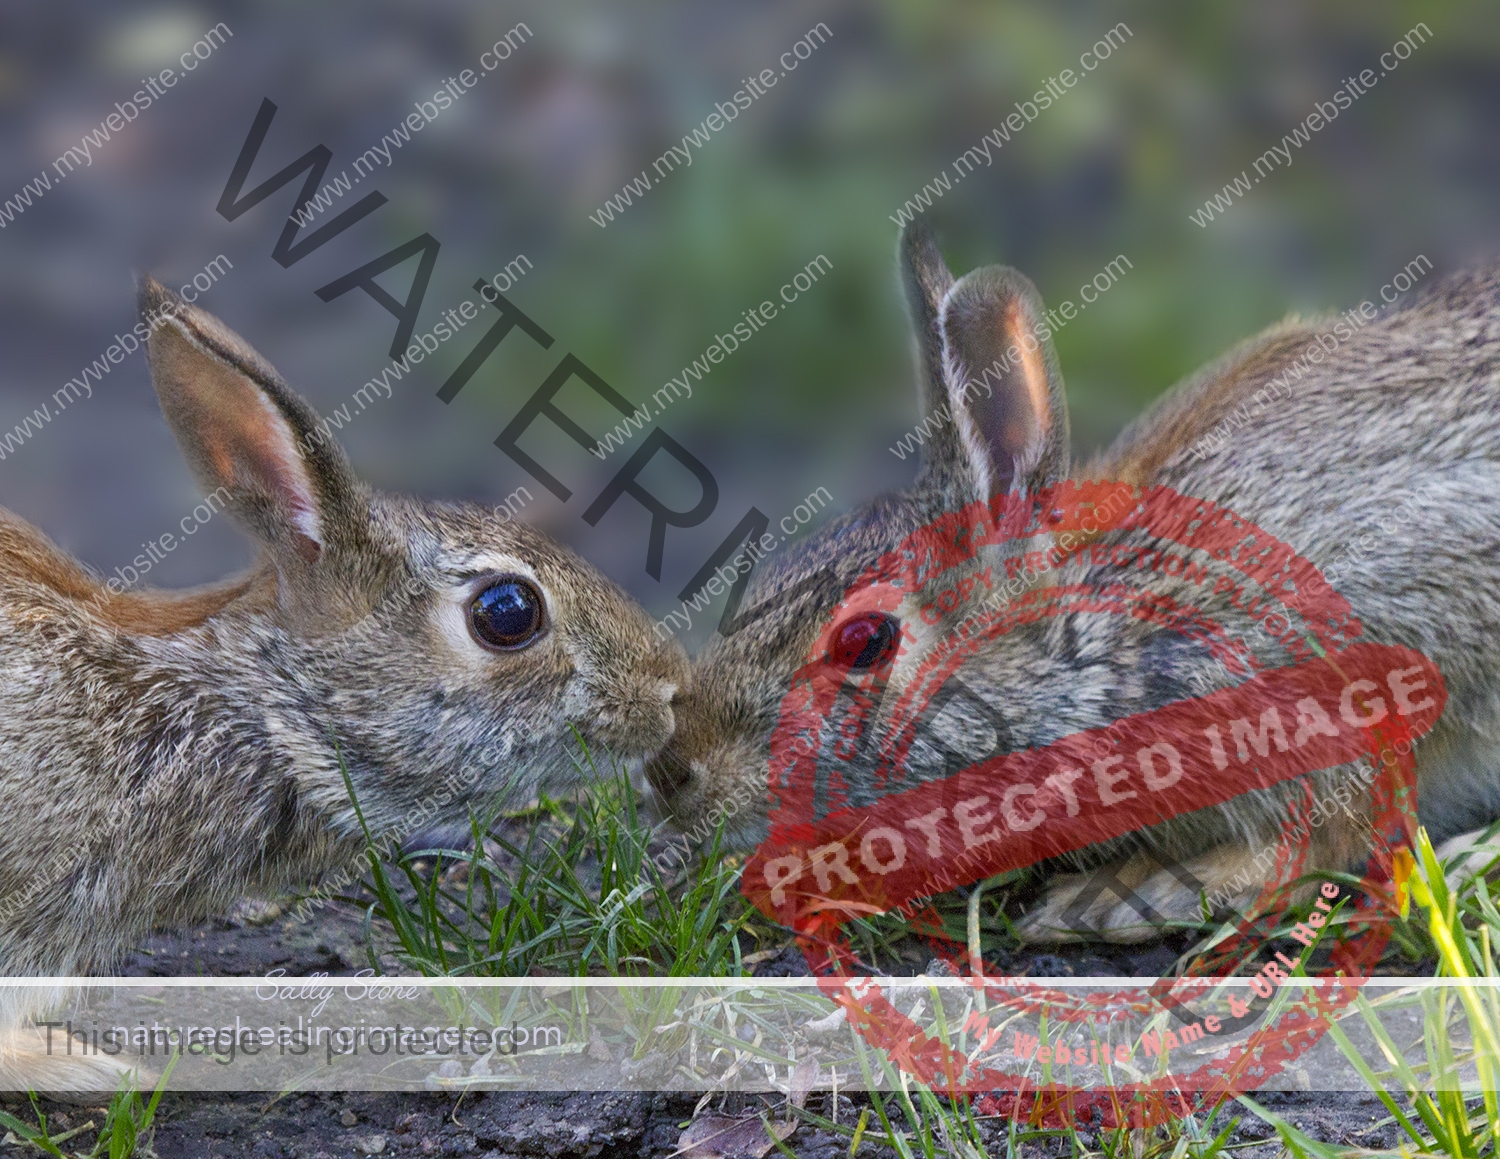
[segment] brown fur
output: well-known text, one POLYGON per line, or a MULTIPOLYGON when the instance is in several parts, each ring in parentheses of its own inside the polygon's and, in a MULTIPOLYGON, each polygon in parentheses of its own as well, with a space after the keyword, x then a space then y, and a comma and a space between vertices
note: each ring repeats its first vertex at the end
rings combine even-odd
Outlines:
POLYGON ((1191 447, 1208 434, 1312 342, 1317 329, 1289 320, 1243 343, 1190 378, 1145 417, 1127 429, 1097 464, 1083 474, 1088 478, 1113 478, 1143 486, 1155 479, 1168 459, 1182 448, 1191 447))
POLYGON ((185 592, 113 592, 54 545, 36 528, 8 511, 0 510, 0 571, 18 581, 45 587, 67 602, 89 605, 105 623, 122 632, 147 636, 166 636, 200 625, 256 588, 255 602, 268 607, 275 594, 275 569, 265 566, 250 575, 185 592))
MULTIPOLYGON (((183 594, 111 591, 15 515, 0 517, 0 815, 0 974, 65 977, 104 969, 152 926, 199 921, 251 891, 301 887, 350 862, 363 843, 343 776, 346 767, 365 817, 377 834, 403 839, 418 829, 466 819, 468 809, 569 789, 583 777, 578 735, 596 755, 640 760, 664 744, 675 724, 671 700, 688 675, 681 646, 655 643, 650 618, 614 584, 541 532, 484 508, 377 494, 358 481, 313 412, 257 354, 218 322, 147 282, 142 313, 165 319, 148 341, 148 356, 161 404, 205 493, 227 490, 226 512, 256 535, 264 555, 251 575, 183 594), (500 573, 524 574, 546 597, 547 629, 524 650, 491 652, 470 636, 465 613, 477 587, 500 573)), ((37 1003, 0 990, 0 1089, 56 1082, 56 1068, 18 1023, 37 1003)))

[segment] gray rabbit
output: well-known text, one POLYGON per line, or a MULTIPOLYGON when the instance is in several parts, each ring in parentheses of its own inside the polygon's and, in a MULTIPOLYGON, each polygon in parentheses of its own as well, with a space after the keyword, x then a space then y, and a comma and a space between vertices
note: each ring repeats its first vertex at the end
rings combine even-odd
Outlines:
MULTIPOLYGON (((925 227, 915 225, 901 239, 900 264, 914 324, 921 413, 951 417, 928 436, 916 484, 848 511, 760 567, 729 635, 716 636, 696 661, 691 687, 679 695, 675 738, 646 772, 662 809, 684 827, 728 812, 731 841, 748 849, 767 835, 769 745, 791 680, 805 663, 851 584, 912 534, 944 514, 999 495, 1024 500, 1068 479, 1119 480, 1134 494, 1159 485, 1231 509, 1323 569, 1363 625, 1362 639, 1416 650, 1438 665, 1448 700, 1436 727, 1414 745, 1421 823, 1459 849, 1468 831, 1500 815, 1500 351, 1500 282, 1492 271, 1451 276, 1366 325, 1293 318, 1242 344, 1174 388, 1085 468, 1072 465, 1064 390, 1040 298, 1026 278, 1003 266, 977 269, 955 282, 925 227), (1266 386, 1300 358, 1308 369, 1284 396, 1266 386), (1375 554, 1348 550, 1372 532, 1379 537, 1375 554)), ((1037 620, 977 646, 955 673, 965 690, 912 746, 899 773, 913 783, 941 776, 955 750, 971 765, 999 753, 1039 748, 1076 733, 1235 685, 1240 680, 1200 642, 1148 620, 1079 610, 1037 620)), ((1083 899, 1084 870, 1109 864, 1156 921, 1200 919, 1205 899, 1217 910, 1256 895, 1271 872, 1260 851, 1277 841, 1290 802, 1308 789, 1335 802, 1330 818, 1308 832, 1308 869, 1344 869, 1362 862, 1371 849, 1370 766, 1351 762, 1269 787, 1246 786, 1223 803, 1176 816, 1047 864, 1056 871, 1043 897, 1018 923, 1023 936, 1038 943, 1096 936, 1127 943, 1158 935, 1138 908, 1109 891, 1083 899)), ((864 726, 879 737, 907 680, 966 612, 933 615, 931 597, 913 594, 879 629, 860 636, 845 666, 890 663, 889 690, 864 726)), ((1161 597, 1200 607, 1270 667, 1289 663, 1281 642, 1232 598, 1157 571, 1138 582, 1161 597)), ((852 802, 877 800, 886 750, 872 743, 839 766, 852 802)), ((1098 566, 1109 550, 1075 553, 1038 583, 1065 585, 1109 582, 1119 573, 1098 566)), ((1096 544, 1122 543, 1106 528, 1096 544)))
MULTIPOLYGON (((538 531, 482 507, 378 494, 360 482, 316 415, 251 348, 219 322, 147 279, 141 291, 149 364, 162 408, 199 483, 262 547, 260 562, 248 576, 187 593, 136 591, 101 582, 14 514, 0 511, 0 949, 0 976, 69 976, 105 970, 152 926, 200 921, 249 892, 298 887, 352 862, 363 844, 340 764, 344 764, 373 831, 403 840, 417 827, 464 820, 468 807, 576 785, 578 741, 637 762, 664 744, 675 726, 672 699, 688 676, 681 646, 656 643, 647 614, 597 571, 538 531)), ((115 1087, 108 1057, 47 1054, 30 1019, 56 995, 0 989, 0 1089, 115 1087)))

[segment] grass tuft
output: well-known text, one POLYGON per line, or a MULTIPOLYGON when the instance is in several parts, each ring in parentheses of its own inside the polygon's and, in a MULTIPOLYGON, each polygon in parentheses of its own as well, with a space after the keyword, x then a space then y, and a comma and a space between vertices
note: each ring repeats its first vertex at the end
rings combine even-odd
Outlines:
MULTIPOLYGON (((373 935, 373 918, 384 918, 396 933, 395 957, 403 968, 428 976, 737 976, 750 944, 767 933, 751 923, 758 916, 739 893, 740 862, 721 855, 722 830, 686 865, 663 853, 657 834, 638 816, 636 793, 624 777, 615 775, 567 800, 543 798, 522 814, 470 818, 470 848, 425 848, 401 855, 389 872, 377 862, 368 885, 374 899, 366 903, 367 929, 373 935)), ((372 965, 381 969, 373 938, 369 941, 372 965)))
MULTIPOLYGON (((634 976, 742 976, 749 945, 781 946, 789 935, 765 924, 738 892, 740 863, 721 854, 719 834, 685 866, 661 855, 661 840, 638 815, 636 793, 617 775, 568 800, 543 798, 522 814, 470 818, 471 847, 420 849, 372 872, 366 922, 382 917, 395 933, 394 957, 402 968, 432 976, 607 975, 634 976)), ((1375 1036, 1390 1066, 1381 1073, 1371 1068, 1336 1021, 1328 1032, 1390 1115, 1378 1126, 1398 1130, 1400 1148, 1384 1153, 1323 1143, 1251 1097, 1237 1104, 1275 1133, 1281 1154, 1304 1159, 1431 1155, 1486 1159, 1496 1156, 1500 1122, 1500 988, 1484 985, 1430 990, 1401 1000, 1423 1003, 1426 1061, 1413 1064, 1381 1026, 1377 1000, 1360 993, 1342 1016, 1375 1036)), ((1037 1128, 978 1114, 974 1102, 929 1090, 910 1080, 879 1052, 861 1052, 868 1080, 881 1072, 890 1090, 860 1097, 856 1116, 841 1123, 799 1106, 787 1110, 805 1123, 847 1139, 850 1157, 873 1144, 905 1159, 985 1159, 989 1156, 1069 1155, 1078 1159, 1216 1159, 1250 1147, 1264 1155, 1267 1144, 1228 1103, 1153 1129, 1037 1128)), ((1500 866, 1500 856, 1474 874, 1441 864, 1424 830, 1408 857, 1411 910, 1394 919, 1389 961, 1409 974, 1415 962, 1455 979, 1500 979, 1492 947, 1500 937, 1500 912, 1485 874, 1500 866)), ((1034 886, 1033 876, 1021 870, 933 900, 920 925, 886 914, 849 923, 850 939, 865 961, 896 969, 925 961, 934 922, 952 943, 990 953, 1012 951, 1018 944, 1006 907, 1034 886)), ((1303 915, 1296 906, 1266 921, 1266 935, 1272 938, 1303 915)), ((1182 963, 1213 947, 1213 928, 1206 923, 1192 932, 1206 937, 1182 963)), ((779 1153, 795 1157, 795 1147, 778 1142, 779 1153)), ((372 940, 372 965, 381 966, 372 940)))

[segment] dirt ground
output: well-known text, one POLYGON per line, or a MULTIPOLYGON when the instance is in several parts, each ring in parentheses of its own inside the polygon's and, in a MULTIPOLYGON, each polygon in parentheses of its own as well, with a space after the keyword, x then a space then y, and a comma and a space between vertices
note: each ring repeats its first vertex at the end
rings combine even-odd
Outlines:
MULTIPOLYGON (((493 1092, 467 1095, 356 1093, 271 1096, 264 1094, 167 1094, 160 1109, 153 1149, 163 1159, 207 1159, 232 1156, 259 1159, 328 1159, 360 1155, 501 1157, 508 1156, 663 1159, 675 1153, 698 1096, 677 1094, 493 1092)), ((308 921, 297 921, 273 908, 242 905, 229 917, 181 932, 156 934, 130 957, 121 973, 143 976, 198 975, 260 975, 281 966, 290 977, 320 972, 345 977, 369 966, 360 913, 351 907, 330 905, 308 921)), ((1373 1095, 1267 1095, 1262 1101, 1323 1142, 1368 1148, 1394 1145, 1393 1129, 1369 1130, 1385 1113, 1373 1095)), ((1090 953, 1017 956, 1003 964, 1008 971, 1033 975, 1156 975, 1173 962, 1178 951, 1168 943, 1103 958, 1090 953)), ((803 1127, 787 1143, 805 1159, 831 1159, 848 1153, 848 1139, 803 1127)), ((58 1130, 103 1121, 102 1109, 47 1102, 43 1105, 58 1130)), ((1247 1114, 1238 1129, 1237 1142, 1268 1141, 1243 1154, 1276 1154, 1272 1130, 1247 1114)), ((760 967, 764 974, 805 973, 799 954, 791 949, 760 967)), ((814 1092, 807 1109, 833 1117, 831 1096, 814 1092)), ((759 1106, 749 1099, 712 1107, 715 1112, 751 1113, 759 1106)), ((856 1104, 841 1096, 838 1121, 852 1123, 858 1115, 856 1104)), ((1070 1153, 1061 1139, 1034 1147, 1038 1156, 1070 1153)), ((0 1144, 0 1156, 37 1156, 36 1150, 0 1144)), ((1003 1124, 994 1123, 995 1153, 1003 1153, 1003 1124)), ((30 1112, 12 1099, 8 1109, 29 1119, 30 1112)), ((878 1155, 885 1150, 865 1143, 860 1154, 878 1155)))
MULTIPOLYGON (((295 1096, 274 1102, 266 1095, 164 1096, 153 1148, 162 1159, 204 1159, 227 1156, 267 1159, 319 1159, 355 1155, 510 1155, 543 1156, 666 1155, 672 1151, 696 1100, 690 1097, 641 1094, 560 1094, 490 1093, 458 1102, 452 1097, 432 1095, 337 1094, 295 1096)), ((91 1112, 74 1110, 69 1121, 79 1123, 91 1112)), ((0 1154, 20 1153, 0 1146, 0 1154)))
MULTIPOLYGON (((697 1099, 692 1096, 657 1094, 504 1093, 457 1099, 438 1095, 334 1094, 297 1096, 272 1102, 266 1095, 164 1096, 154 1147, 161 1159, 216 1159, 222 1157, 265 1159, 328 1159, 360 1155, 498 1157, 664 1159, 674 1153, 697 1099)), ((1367 1130, 1384 1112, 1375 1097, 1268 1096, 1265 1101, 1316 1139, 1342 1146, 1372 1148, 1394 1144, 1394 1132, 1367 1130)), ((803 1128, 786 1142, 803 1159, 831 1159, 848 1154, 848 1139, 803 1128)), ((1238 1153, 1253 1156, 1277 1154, 1272 1130, 1256 1119, 1242 1120, 1236 1142, 1267 1141, 1238 1153)), ((1068 1143, 1059 1139, 1034 1145, 1033 1155, 1070 1155, 1068 1143)), ((993 1154, 1004 1154, 1004 1125, 992 1123, 993 1154)), ((67 1122, 77 1125, 100 1112, 68 1107, 67 1122)), ((831 1115, 827 1097, 813 1094, 808 1109, 831 1115)), ((841 1095, 841 1121, 854 1121, 855 1104, 841 1095)), ((873 1157, 895 1155, 889 1149, 865 1144, 859 1154, 873 1157)), ((0 1156, 22 1155, 23 1149, 0 1145, 0 1156)))

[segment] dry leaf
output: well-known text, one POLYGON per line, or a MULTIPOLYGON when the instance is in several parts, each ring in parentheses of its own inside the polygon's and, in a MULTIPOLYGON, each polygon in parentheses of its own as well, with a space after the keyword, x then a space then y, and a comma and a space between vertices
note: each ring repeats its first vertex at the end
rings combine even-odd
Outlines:
MULTIPOLYGON (((694 1121, 679 1139, 676 1155, 681 1159, 760 1159, 773 1149, 775 1143, 767 1131, 768 1124, 759 1117, 736 1119, 711 1115, 694 1121)), ((785 1140, 795 1131, 797 1123, 769 1123, 770 1130, 775 1131, 777 1140, 785 1140)))
POLYGON ((803 1107, 810 1092, 817 1084, 820 1068, 816 1058, 812 1055, 806 1055, 792 1070, 789 1082, 789 1102, 798 1109, 803 1107))
POLYGON ((832 1012, 821 1018, 807 1022, 803 1028, 806 1033, 813 1034, 823 1034, 833 1032, 845 1023, 848 1011, 844 1005, 838 1005, 832 1012))

